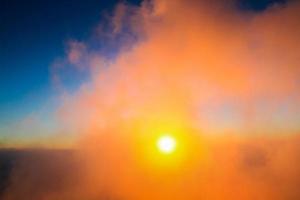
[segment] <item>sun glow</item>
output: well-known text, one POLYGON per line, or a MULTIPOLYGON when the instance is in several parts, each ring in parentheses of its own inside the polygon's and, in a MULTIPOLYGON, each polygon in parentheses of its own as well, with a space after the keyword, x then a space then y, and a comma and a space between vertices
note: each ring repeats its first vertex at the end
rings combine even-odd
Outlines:
POLYGON ((160 152, 165 154, 169 154, 175 151, 176 147, 176 140, 172 137, 168 135, 167 135, 160 137, 157 142, 157 146, 160 152))

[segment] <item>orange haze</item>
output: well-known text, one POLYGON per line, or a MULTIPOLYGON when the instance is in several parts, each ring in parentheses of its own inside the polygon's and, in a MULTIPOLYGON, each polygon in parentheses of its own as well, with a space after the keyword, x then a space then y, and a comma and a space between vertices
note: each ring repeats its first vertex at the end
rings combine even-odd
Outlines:
MULTIPOLYGON (((79 70, 87 68, 91 71, 91 80, 83 85, 73 94, 66 95, 57 115, 63 129, 78 135, 79 141, 75 156, 77 161, 62 173, 72 181, 62 185, 59 189, 47 188, 37 185, 35 180, 40 178, 31 179, 28 174, 16 173, 11 186, 8 191, 5 200, 25 199, 23 185, 31 185, 36 195, 27 194, 29 200, 66 200, 99 199, 150 200, 248 199, 275 200, 300 199, 300 152, 298 131, 300 118, 299 95, 300 55, 300 2, 292 1, 283 7, 275 6, 262 13, 256 14, 238 11, 234 6, 233 1, 216 0, 208 1, 156 0, 152 2, 145 1, 139 8, 119 3, 111 20, 111 29, 108 33, 99 26, 91 41, 104 37, 113 41, 120 36, 125 26, 138 38, 134 43, 131 36, 125 35, 116 58, 109 59, 99 52, 92 50, 90 42, 72 41, 66 59, 79 70), (157 136, 166 133, 172 133, 178 139, 179 149, 169 157, 165 157, 156 152, 154 140, 157 136)), ((62 159, 57 164, 66 162, 62 159)), ((48 177, 47 173, 39 175, 48 177)), ((20 168, 28 166, 20 164, 20 168)))

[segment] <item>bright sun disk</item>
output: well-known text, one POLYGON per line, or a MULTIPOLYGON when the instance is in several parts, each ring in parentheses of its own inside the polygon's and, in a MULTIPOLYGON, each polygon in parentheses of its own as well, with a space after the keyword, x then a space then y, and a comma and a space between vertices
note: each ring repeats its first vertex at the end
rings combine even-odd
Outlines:
POLYGON ((161 152, 166 154, 170 154, 171 153, 175 150, 176 146, 176 141, 173 137, 169 136, 163 136, 159 138, 157 142, 157 146, 160 151, 161 152))

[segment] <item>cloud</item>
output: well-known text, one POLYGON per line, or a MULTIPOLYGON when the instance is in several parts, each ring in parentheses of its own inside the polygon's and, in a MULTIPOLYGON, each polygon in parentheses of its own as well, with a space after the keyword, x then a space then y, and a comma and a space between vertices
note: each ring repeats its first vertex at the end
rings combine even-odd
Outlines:
POLYGON ((70 41, 69 44, 69 48, 67 58, 68 56, 68 61, 72 64, 76 66, 82 67, 82 65, 80 65, 80 61, 85 55, 86 51, 86 47, 84 43, 76 41, 70 41))
MULTIPOLYGON (((110 119, 115 117, 139 115, 158 115, 158 112, 177 114, 184 117, 188 124, 192 121, 198 123, 191 126, 206 126, 200 121, 207 121, 206 113, 200 113, 204 110, 211 110, 214 119, 213 123, 223 123, 218 119, 225 107, 229 108, 227 113, 236 113, 232 121, 237 124, 241 123, 247 129, 251 128, 247 121, 253 121, 261 116, 269 121, 265 126, 258 123, 250 126, 258 126, 262 128, 273 126, 272 122, 276 112, 284 107, 289 107, 289 115, 293 115, 294 111, 299 110, 298 98, 299 68, 298 15, 298 2, 292 2, 285 7, 272 8, 259 15, 244 13, 237 11, 233 3, 215 1, 210 3, 205 2, 155 1, 150 3, 145 1, 139 9, 122 4, 116 7, 116 13, 112 18, 113 29, 109 29, 114 36, 116 29, 122 29, 119 34, 123 39, 117 38, 119 49, 113 58, 101 53, 110 50, 105 48, 97 49, 90 48, 86 54, 82 68, 93 65, 92 81, 82 86, 74 96, 70 96, 61 112, 70 112, 69 120, 82 107, 81 113, 85 113, 90 122, 94 121, 91 117, 110 119), (133 43, 132 35, 137 36, 133 43), (129 36, 125 30, 131 30, 129 36), (263 104, 264 112, 260 111, 263 104), (125 14, 127 10, 130 14, 125 14), (151 113, 146 112, 151 109, 151 113)), ((94 46, 94 40, 87 42, 84 46, 94 46)), ((75 51, 71 49, 68 55, 75 51)))
MULTIPOLYGON (((74 185, 62 185, 60 189, 49 190, 37 184, 42 178, 30 179, 32 171, 19 175, 17 170, 11 186, 8 191, 6 200, 18 199, 22 185, 36 186, 30 199, 98 199, 108 196, 119 199, 219 199, 298 199, 300 195, 296 187, 299 183, 299 139, 297 131, 299 130, 299 58, 300 42, 298 37, 300 28, 299 19, 300 4, 295 1, 280 7, 271 8, 260 14, 246 13, 237 10, 233 1, 203 1, 157 0, 143 2, 140 7, 123 4, 118 5, 107 30, 103 30, 87 42, 72 43, 67 55, 69 62, 79 64, 79 68, 90 69, 91 79, 80 86, 78 90, 66 95, 57 113, 57 119, 67 132, 76 132, 79 138, 76 157, 79 161, 70 170, 65 170, 62 176, 78 178, 74 185), (186 147, 172 162, 171 166, 150 150, 153 138, 164 132, 177 133, 186 147), (103 46, 96 48, 100 36, 107 31, 111 35, 108 47, 118 47, 113 56, 102 53, 110 50, 103 46), (290 122, 275 118, 281 113, 285 113, 290 122)), ((41 167, 46 170, 45 174, 51 184, 52 177, 48 177, 47 165, 41 167)), ((65 163, 64 158, 57 163, 65 163)))

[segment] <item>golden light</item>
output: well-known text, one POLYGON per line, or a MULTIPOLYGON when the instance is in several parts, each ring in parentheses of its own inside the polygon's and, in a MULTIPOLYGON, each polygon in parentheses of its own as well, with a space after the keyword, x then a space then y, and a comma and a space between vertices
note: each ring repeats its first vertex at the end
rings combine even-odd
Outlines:
POLYGON ((157 142, 157 146, 160 152, 164 153, 165 154, 169 154, 175 151, 176 147, 176 142, 175 138, 171 137, 173 136, 166 135, 161 137, 160 137, 157 142))

